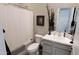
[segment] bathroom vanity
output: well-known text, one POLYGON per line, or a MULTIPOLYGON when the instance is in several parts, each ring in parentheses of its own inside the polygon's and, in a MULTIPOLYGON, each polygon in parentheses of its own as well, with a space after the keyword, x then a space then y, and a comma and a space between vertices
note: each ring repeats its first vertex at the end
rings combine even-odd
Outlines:
POLYGON ((41 44, 43 48, 42 50, 42 54, 45 55, 70 55, 71 53, 72 48, 72 44, 70 42, 71 40, 65 37, 59 37, 51 35, 47 35, 49 34, 45 35, 46 36, 42 37, 41 44))

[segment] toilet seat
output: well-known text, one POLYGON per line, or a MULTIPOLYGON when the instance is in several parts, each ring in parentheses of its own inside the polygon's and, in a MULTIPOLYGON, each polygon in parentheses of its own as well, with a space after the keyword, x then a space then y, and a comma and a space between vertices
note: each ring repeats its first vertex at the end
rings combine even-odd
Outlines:
POLYGON ((30 44, 27 49, 29 53, 30 52, 33 52, 37 50, 38 50, 39 44, 40 43, 32 43, 34 44, 30 44))

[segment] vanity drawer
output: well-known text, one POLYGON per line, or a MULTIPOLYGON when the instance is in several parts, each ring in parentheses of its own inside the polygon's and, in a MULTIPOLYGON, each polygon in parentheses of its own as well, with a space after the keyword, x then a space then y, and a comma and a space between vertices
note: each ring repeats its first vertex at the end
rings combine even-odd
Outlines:
POLYGON ((51 45, 52 47, 53 43, 53 42, 46 40, 42 40, 41 42, 42 46, 44 44, 51 45))
POLYGON ((52 53, 52 47, 48 45, 43 45, 43 51, 50 53, 52 53))
POLYGON ((53 49, 52 51, 53 42, 46 40, 42 40, 41 43, 43 48, 43 52, 48 52, 46 53, 52 54, 53 49))

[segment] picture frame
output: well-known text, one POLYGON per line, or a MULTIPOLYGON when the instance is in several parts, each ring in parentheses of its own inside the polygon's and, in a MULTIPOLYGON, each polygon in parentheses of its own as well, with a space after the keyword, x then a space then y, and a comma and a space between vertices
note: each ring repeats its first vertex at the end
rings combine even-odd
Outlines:
POLYGON ((37 26, 44 26, 44 22, 45 16, 43 15, 37 15, 36 19, 37 18, 36 24, 37 22, 37 26))

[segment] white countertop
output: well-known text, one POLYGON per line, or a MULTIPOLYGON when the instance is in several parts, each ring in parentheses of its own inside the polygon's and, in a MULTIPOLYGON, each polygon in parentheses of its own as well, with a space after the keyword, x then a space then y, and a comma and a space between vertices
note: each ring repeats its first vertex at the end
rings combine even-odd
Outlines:
POLYGON ((72 46, 72 45, 71 42, 70 44, 71 40, 67 38, 62 36, 63 37, 55 35, 50 35, 46 34, 46 35, 42 37, 42 39, 49 40, 55 42, 56 42, 67 45, 72 46))

